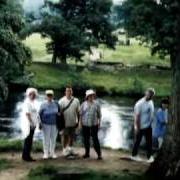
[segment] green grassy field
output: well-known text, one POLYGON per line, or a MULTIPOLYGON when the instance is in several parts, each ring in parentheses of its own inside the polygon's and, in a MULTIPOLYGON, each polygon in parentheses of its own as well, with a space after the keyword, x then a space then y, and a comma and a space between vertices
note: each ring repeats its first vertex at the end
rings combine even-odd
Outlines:
MULTIPOLYGON (((145 47, 139 45, 138 41, 131 39, 132 45, 130 46, 123 46, 118 45, 115 50, 112 50, 108 49, 102 45, 99 48, 102 53, 103 56, 102 61, 121 62, 123 62, 126 66, 127 64, 136 65, 140 65, 144 64, 155 65, 169 66, 169 60, 168 58, 164 59, 161 59, 157 56, 151 56, 151 54, 149 48, 145 47)), ((27 46, 31 48, 33 55, 33 61, 37 62, 50 62, 51 60, 51 55, 47 54, 45 44, 50 40, 46 38, 41 38, 40 34, 33 34, 24 41, 24 42, 27 46)), ((84 58, 85 61, 89 60, 87 54, 84 58)), ((124 40, 124 36, 121 36, 120 39, 124 40)))
POLYGON ((158 96, 165 96, 170 94, 170 84, 171 86, 170 71, 145 70, 141 69, 122 70, 116 73, 112 73, 97 71, 80 70, 76 70, 72 68, 65 70, 62 68, 49 64, 45 64, 33 64, 27 69, 35 74, 32 83, 33 86, 43 89, 50 88, 56 89, 60 89, 69 84, 75 87, 82 87, 93 88, 100 92, 106 92, 110 94, 124 94, 124 95, 136 93, 143 93, 144 89, 148 87, 154 87, 156 90, 158 96))
POLYGON ((112 172, 114 173, 99 172, 87 170, 83 168, 81 168, 71 169, 71 170, 66 167, 58 167, 58 165, 54 166, 47 165, 45 166, 40 166, 34 169, 31 169, 30 173, 28 175, 27 180, 42 180, 40 179, 50 180, 61 179, 68 180, 76 178, 82 180, 92 180, 90 179, 97 180, 105 180, 103 179, 110 180, 148 180, 149 178, 142 175, 133 174, 122 172, 121 171, 116 173, 112 172), (71 171, 71 173, 66 173, 69 171, 71 171))

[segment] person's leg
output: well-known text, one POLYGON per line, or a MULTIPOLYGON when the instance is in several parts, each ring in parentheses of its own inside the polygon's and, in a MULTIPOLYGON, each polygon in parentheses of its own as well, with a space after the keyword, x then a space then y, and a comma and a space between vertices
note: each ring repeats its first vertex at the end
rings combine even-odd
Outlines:
POLYGON ((145 131, 146 146, 147 150, 147 158, 149 159, 151 157, 152 153, 152 128, 150 127, 151 128, 147 128, 145 131))
POLYGON ((49 152, 50 148, 49 150, 50 144, 50 126, 48 125, 43 124, 42 126, 43 134, 43 143, 44 157, 45 159, 49 157, 49 152))
POLYGON ((89 153, 90 155, 90 127, 84 126, 82 128, 83 140, 85 149, 85 153, 84 158, 86 158, 90 156, 89 153))
POLYGON ((74 142, 75 128, 73 127, 71 128, 69 128, 69 147, 72 147, 74 142))
POLYGON ((159 137, 158 140, 158 148, 159 150, 162 146, 163 142, 163 137, 159 137))
POLYGON ((55 151, 56 144, 57 134, 57 129, 56 125, 51 125, 51 129, 50 142, 50 154, 52 158, 56 158, 55 151))
POLYGON ((24 145, 23 149, 22 158, 24 160, 30 160, 31 158, 30 154, 31 152, 33 139, 34 131, 34 129, 32 129, 31 128, 30 133, 26 139, 24 141, 24 145))
POLYGON ((142 139, 143 134, 143 130, 139 130, 139 132, 135 134, 135 140, 132 152, 132 156, 134 157, 137 156, 139 147, 142 139))
POLYGON ((98 126, 92 126, 91 129, 91 134, 93 141, 94 148, 97 154, 99 159, 103 158, 101 156, 101 149, 98 137, 98 126))
POLYGON ((64 150, 67 146, 68 142, 67 129, 64 129, 62 134, 61 136, 62 146, 64 150))

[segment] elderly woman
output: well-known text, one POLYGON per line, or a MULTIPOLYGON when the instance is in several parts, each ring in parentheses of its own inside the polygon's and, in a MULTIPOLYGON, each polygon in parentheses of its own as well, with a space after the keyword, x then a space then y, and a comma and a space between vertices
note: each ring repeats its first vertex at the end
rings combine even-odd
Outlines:
POLYGON ((46 159, 47 159, 50 157, 54 159, 58 157, 56 156, 55 152, 56 140, 58 132, 56 124, 57 117, 58 111, 58 104, 53 100, 54 94, 55 93, 51 90, 46 90, 45 95, 46 93, 46 101, 41 105, 39 115, 40 113, 42 127, 43 135, 43 146, 44 154, 43 158, 46 159))
POLYGON ((25 121, 22 122, 22 132, 25 139, 24 141, 24 145, 23 149, 22 158, 24 161, 34 161, 31 156, 30 153, 31 153, 33 138, 34 132, 36 128, 39 123, 38 105, 36 98, 38 94, 37 90, 34 88, 28 88, 26 91, 26 98, 25 100, 23 113, 25 116, 25 121))
POLYGON ((94 148, 98 156, 97 160, 101 160, 102 158, 101 154, 101 150, 99 141, 98 136, 98 132, 100 125, 101 116, 101 112, 99 104, 96 102, 95 97, 95 92, 92 90, 87 90, 86 93, 86 98, 85 102, 81 105, 80 114, 80 121, 82 126, 83 140, 84 138, 85 155, 82 157, 85 158, 85 159, 90 157, 90 136, 92 136, 92 137, 94 148))

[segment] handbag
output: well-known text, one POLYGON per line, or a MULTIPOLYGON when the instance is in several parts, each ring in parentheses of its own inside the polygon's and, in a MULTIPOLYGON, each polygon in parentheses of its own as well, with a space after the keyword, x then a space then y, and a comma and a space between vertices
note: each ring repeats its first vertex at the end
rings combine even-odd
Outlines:
POLYGON ((56 120, 57 129, 60 131, 64 129, 65 127, 65 122, 64 113, 71 105, 74 99, 74 97, 68 104, 68 105, 61 110, 60 111, 60 107, 58 103, 58 114, 56 120))

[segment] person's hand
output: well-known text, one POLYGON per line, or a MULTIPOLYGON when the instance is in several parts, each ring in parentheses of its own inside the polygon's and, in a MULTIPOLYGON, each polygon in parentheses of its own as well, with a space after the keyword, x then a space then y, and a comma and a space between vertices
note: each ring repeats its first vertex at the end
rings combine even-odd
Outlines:
POLYGON ((39 124, 39 129, 42 130, 42 123, 39 124))
POLYGON ((98 129, 100 129, 100 121, 98 124, 98 129))

